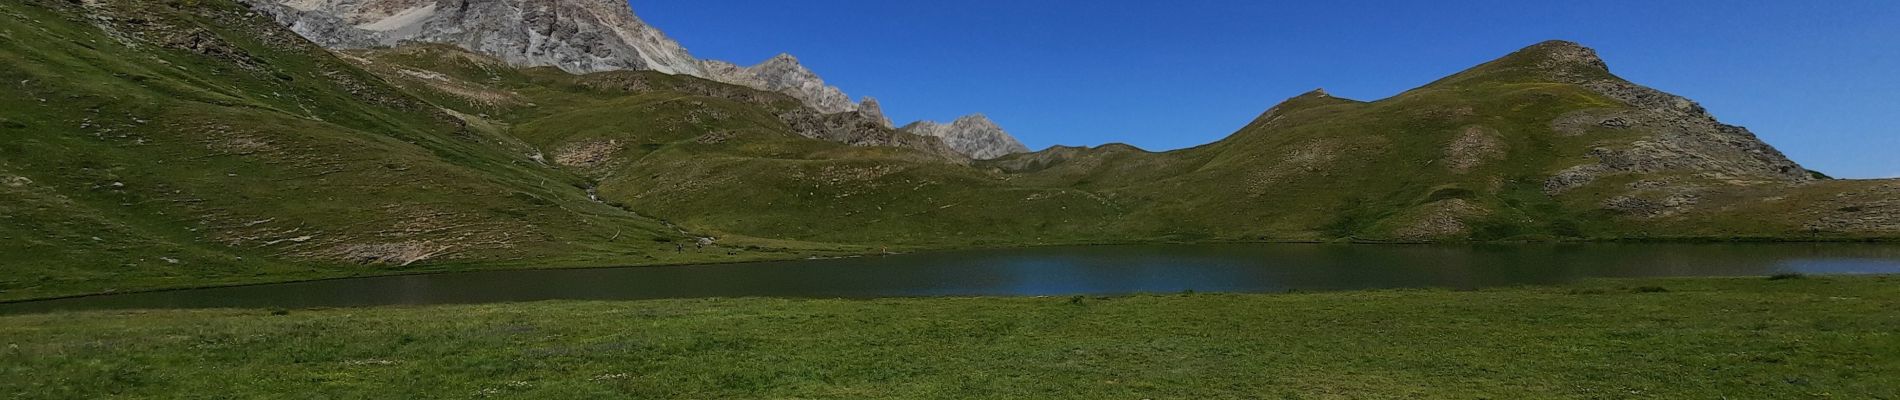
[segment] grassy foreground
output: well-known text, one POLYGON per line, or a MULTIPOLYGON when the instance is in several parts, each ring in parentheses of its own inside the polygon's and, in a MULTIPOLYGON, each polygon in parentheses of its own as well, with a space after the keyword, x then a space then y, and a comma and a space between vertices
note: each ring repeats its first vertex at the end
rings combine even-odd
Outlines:
POLYGON ((620 302, 560 302, 471 306, 273 311, 243 310, 107 312, 0 317, 0 398, 58 398, 1041 398, 1114 399, 1173 398, 1900 398, 1900 278, 1867 278, 1604 280, 1559 287, 1529 287, 1468 292, 1416 290, 1269 295, 1188 294, 1102 298, 974 298, 850 300, 723 299, 620 302))

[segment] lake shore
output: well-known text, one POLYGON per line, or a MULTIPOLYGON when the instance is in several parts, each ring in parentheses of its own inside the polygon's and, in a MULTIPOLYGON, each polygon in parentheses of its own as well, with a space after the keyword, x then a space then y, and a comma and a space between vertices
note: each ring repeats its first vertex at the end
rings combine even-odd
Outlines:
POLYGON ((24 280, 11 286, 0 285, 0 304, 126 294, 381 277, 493 271, 578 270, 587 269, 739 264, 818 259, 853 258, 922 253, 940 253, 975 250, 1015 250, 1045 248, 1148 245, 1322 244, 1329 245, 1403 246, 1561 245, 1570 244, 1714 244, 1737 243, 1764 244, 1885 244, 1900 243, 1900 237, 1828 238, 1758 238, 1655 237, 1651 238, 1613 238, 1588 240, 1533 241, 1386 242, 1351 240, 1221 240, 1185 241, 1145 240, 1076 242, 1053 242, 1018 245, 977 244, 888 246, 846 245, 761 251, 753 249, 718 247, 690 250, 661 259, 641 258, 521 261, 503 262, 458 262, 391 268, 379 265, 331 266, 311 266, 292 273, 252 273, 213 278, 200 277, 156 279, 150 278, 109 281, 86 281, 27 284, 24 280))
POLYGON ((644 398, 1476 398, 1795 398, 1799 397, 1888 398, 1900 396, 1900 358, 1900 276, 1592 280, 1561 286, 1500 288, 1473 291, 1397 290, 1253 295, 1195 294, 1088 297, 841 300, 725 299, 594 302, 566 301, 490 305, 276 310, 107 311, 1 317, 0 392, 19 398, 173 397, 209 393, 258 398, 294 392, 314 397, 507 398, 639 397, 644 398))

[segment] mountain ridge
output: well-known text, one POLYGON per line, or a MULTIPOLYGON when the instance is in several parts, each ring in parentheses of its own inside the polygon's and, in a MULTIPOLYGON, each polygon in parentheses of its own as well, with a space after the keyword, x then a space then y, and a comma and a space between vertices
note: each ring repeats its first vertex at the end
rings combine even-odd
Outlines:
MULTIPOLYGON (((790 95, 822 114, 852 113, 866 107, 823 79, 790 54, 782 53, 750 66, 694 57, 679 43, 640 19, 625 1, 612 0, 243 0, 296 32, 332 49, 360 49, 392 46, 408 42, 443 43, 494 56, 510 64, 523 67, 552 66, 576 74, 624 70, 651 70, 669 74, 688 75, 790 95)), ((870 117, 893 129, 879 105, 870 117)))
POLYGON ((521 0, 495 1, 449 0, 249 0, 245 3, 276 18, 282 24, 325 47, 338 48, 386 47, 412 41, 447 43, 494 56, 517 66, 554 66, 575 74, 626 69, 653 70, 671 74, 706 75, 699 61, 675 41, 638 18, 626 2, 613 0, 521 0))
POLYGON ((708 73, 704 77, 717 81, 771 91, 782 92, 805 101, 809 105, 822 113, 856 112, 861 106, 851 101, 849 96, 837 87, 828 85, 814 72, 802 65, 797 58, 789 54, 782 53, 769 59, 748 67, 744 67, 724 61, 711 60, 701 61, 708 73))
MULTIPOLYGON (((408 43, 389 48, 331 51, 229 0, 184 2, 25 0, 0 5, 0 84, 12 89, 0 102, 0 201, 0 299, 18 299, 129 290, 386 274, 534 267, 618 266, 798 258, 946 248, 1152 242, 1538 242, 1652 240, 1900 240, 1900 180, 1816 180, 1739 128, 1726 127, 1686 100, 1544 58, 1508 56, 1389 98, 1361 102, 1313 92, 1290 98, 1221 140, 1182 150, 1151 152, 1128 146, 1060 147, 984 160, 965 159, 940 138, 897 132, 867 112, 822 114, 789 95, 683 75, 624 70, 575 75, 553 67, 522 68, 454 45, 408 43)), ((1527 56, 1575 50, 1532 46, 1527 56)))
POLYGON ((978 113, 961 117, 947 124, 930 121, 916 121, 899 128, 900 131, 926 136, 941 138, 952 148, 975 159, 982 160, 992 159, 1011 154, 1026 153, 1030 150, 984 114, 978 113))

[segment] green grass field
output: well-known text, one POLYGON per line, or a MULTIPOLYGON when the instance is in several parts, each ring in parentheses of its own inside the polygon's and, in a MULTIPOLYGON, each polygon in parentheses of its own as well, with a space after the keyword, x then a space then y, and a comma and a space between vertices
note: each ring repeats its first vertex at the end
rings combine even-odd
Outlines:
POLYGON ((122 311, 0 317, 0 397, 21 399, 198 398, 937 398, 1058 399, 1299 398, 1695 399, 1900 398, 1900 277, 1601 280, 1562 286, 1463 291, 1407 290, 1262 295, 1188 294, 1094 298, 957 298, 853 300, 721 299, 304 310, 122 311))

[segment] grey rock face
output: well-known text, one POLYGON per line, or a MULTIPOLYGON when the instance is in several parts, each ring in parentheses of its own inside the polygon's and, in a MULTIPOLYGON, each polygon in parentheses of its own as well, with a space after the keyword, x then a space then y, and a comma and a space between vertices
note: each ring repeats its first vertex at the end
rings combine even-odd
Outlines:
MULTIPOLYGON (((624 0, 243 0, 301 35, 328 48, 370 48, 416 42, 449 44, 494 57, 514 66, 552 66, 576 74, 621 70, 646 70, 696 76, 715 81, 785 94, 804 103, 817 116, 855 121, 848 123, 809 123, 808 131, 851 132, 862 122, 888 130, 894 127, 874 98, 856 104, 839 88, 831 86, 792 56, 785 53, 748 68, 722 61, 697 59, 676 42, 638 18, 624 0)), ((985 159, 1028 150, 986 118, 973 115, 949 125, 921 122, 914 134, 935 137, 962 154, 985 159)), ((825 134, 808 136, 831 138, 854 144, 872 144, 860 134, 825 134)), ((906 143, 931 150, 943 146, 906 143)))
POLYGON ((532 67, 551 66, 576 74, 621 70, 646 70, 696 76, 721 82, 788 94, 824 114, 857 111, 859 107, 837 87, 830 86, 790 55, 781 55, 749 68, 725 62, 697 59, 673 39, 639 19, 624 0, 245 0, 305 37, 328 48, 363 48, 398 45, 407 41, 450 44, 500 59, 511 65, 532 67))
POLYGON ((821 113, 836 113, 856 111, 859 106, 837 87, 828 85, 815 73, 802 65, 796 58, 788 54, 781 54, 761 63, 750 67, 742 67, 722 61, 704 61, 704 69, 707 73, 704 77, 717 81, 787 94, 802 101, 821 113))
POLYGON ((866 96, 858 105, 857 111, 860 115, 878 122, 882 126, 888 128, 896 128, 891 120, 884 114, 878 101, 874 98, 866 96))
POLYGON ((1573 167, 1559 173, 1545 183, 1546 192, 1554 194, 1587 184, 1604 175, 1622 173, 1649 173, 1669 171, 1684 171, 1715 179, 1734 181, 1804 182, 1813 179, 1806 170, 1744 128, 1721 123, 1698 104, 1689 99, 1632 83, 1610 74, 1607 66, 1592 49, 1571 42, 1553 41, 1531 47, 1544 50, 1547 57, 1538 63, 1538 68, 1549 73, 1553 81, 1575 84, 1631 107, 1624 110, 1583 110, 1560 118, 1552 123, 1552 129, 1563 135, 1583 135, 1590 129, 1633 130, 1651 133, 1647 137, 1624 146, 1594 148, 1590 153, 1598 162, 1573 167))
POLYGON ((409 41, 451 44, 495 57, 516 66, 553 66, 575 74, 617 70, 651 70, 671 74, 706 75, 700 63, 679 44, 637 18, 625 1, 615 0, 247 0, 254 8, 267 13, 306 38, 330 48, 358 48, 394 45, 409 41))
POLYGON ((857 146, 873 146, 906 148, 920 151, 933 160, 967 165, 970 160, 964 153, 950 146, 940 138, 895 131, 858 113, 852 112, 819 115, 808 110, 801 110, 780 115, 780 119, 786 121, 796 132, 807 137, 857 146))
POLYGON ((1028 148, 984 115, 976 114, 960 118, 949 124, 944 124, 928 121, 913 122, 899 130, 914 134, 940 138, 951 148, 974 159, 983 160, 993 159, 1011 154, 1030 152, 1028 148))

